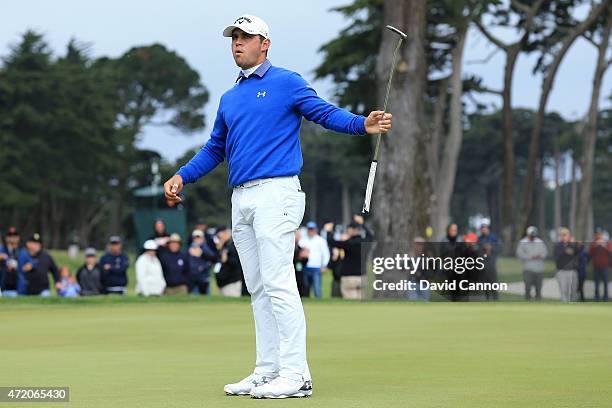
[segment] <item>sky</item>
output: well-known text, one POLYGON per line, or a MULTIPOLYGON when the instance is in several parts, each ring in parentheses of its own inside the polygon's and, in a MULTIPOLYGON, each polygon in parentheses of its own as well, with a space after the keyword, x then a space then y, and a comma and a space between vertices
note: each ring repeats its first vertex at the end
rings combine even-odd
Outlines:
MULTIPOLYGON (((248 13, 262 17, 269 24, 272 42, 269 57, 272 63, 300 73, 311 82, 319 94, 326 99, 333 100, 333 83, 328 80, 314 81, 314 69, 322 62, 323 55, 317 51, 321 45, 334 38, 348 23, 341 14, 330 11, 334 7, 349 4, 352 0, 311 0, 307 2, 292 2, 273 0, 256 3, 252 1, 236 0, 228 2, 193 0, 178 0, 174 2, 154 0, 111 0, 92 2, 69 0, 21 0, 17 1, 5 1, 0 10, 0 56, 6 55, 27 29, 33 29, 44 34, 46 40, 55 53, 62 53, 71 38, 90 44, 92 57, 104 56, 117 57, 133 46, 160 43, 182 55, 192 67, 199 72, 203 83, 209 91, 211 97, 205 107, 206 129, 189 135, 184 135, 167 127, 149 127, 145 129, 139 143, 141 147, 158 151, 166 160, 174 161, 189 149, 202 146, 207 139, 214 119, 220 96, 233 85, 238 72, 230 53, 230 39, 221 36, 221 31, 241 14, 248 13)), ((584 117, 589 104, 596 53, 594 47, 584 40, 578 40, 571 49, 561 66, 548 106, 548 111, 556 111, 566 118, 574 120, 584 117)), ((466 43, 464 74, 476 74, 482 77, 485 84, 491 88, 501 88, 504 60, 504 53, 498 52, 486 63, 474 63, 487 57, 494 48, 481 34, 472 29, 466 43)), ((537 107, 541 77, 532 75, 531 70, 536 57, 520 56, 515 74, 513 91, 514 107, 537 107)), ((601 103, 608 107, 612 87, 612 68, 603 81, 601 103)), ((501 102, 497 96, 483 96, 478 100, 501 107, 501 102)), ((496 32, 501 38, 509 40, 514 36, 512 32, 496 32)))

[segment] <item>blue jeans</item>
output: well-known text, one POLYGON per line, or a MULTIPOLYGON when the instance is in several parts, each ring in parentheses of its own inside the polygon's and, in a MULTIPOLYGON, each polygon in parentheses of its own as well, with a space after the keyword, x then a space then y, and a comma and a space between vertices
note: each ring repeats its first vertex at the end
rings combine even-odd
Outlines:
POLYGON ((18 295, 18 291, 16 290, 6 290, 2 291, 2 296, 7 297, 17 297, 18 295))
POLYGON ((429 301, 430 297, 430 293, 429 289, 420 289, 420 282, 416 281, 416 285, 415 290, 410 290, 408 294, 408 296, 409 300, 422 301, 429 301))
POLYGON ((304 270, 304 290, 306 297, 310 297, 310 288, 313 287, 314 291, 315 298, 321 298, 321 269, 319 268, 306 267, 304 270))
POLYGON ((38 296, 43 297, 50 297, 51 292, 50 291, 49 289, 46 289, 42 291, 38 294, 38 296))
POLYGON ((608 288, 609 274, 607 268, 600 269, 594 268, 595 293, 595 299, 600 301, 599 288, 599 283, 603 283, 604 294, 603 295, 603 300, 606 301, 608 300, 608 288))

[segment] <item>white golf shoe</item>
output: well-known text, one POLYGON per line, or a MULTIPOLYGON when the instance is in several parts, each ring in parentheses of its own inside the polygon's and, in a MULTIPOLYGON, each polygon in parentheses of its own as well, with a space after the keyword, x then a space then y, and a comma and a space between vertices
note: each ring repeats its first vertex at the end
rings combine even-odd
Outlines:
POLYGON ((251 374, 237 383, 227 384, 223 387, 226 395, 249 395, 253 388, 257 386, 266 384, 274 379, 272 378, 255 373, 251 374))
POLYGON ((281 377, 277 377, 269 382, 255 387, 251 390, 250 394, 252 398, 269 398, 276 399, 289 398, 310 397, 312 394, 312 381, 298 381, 281 377))

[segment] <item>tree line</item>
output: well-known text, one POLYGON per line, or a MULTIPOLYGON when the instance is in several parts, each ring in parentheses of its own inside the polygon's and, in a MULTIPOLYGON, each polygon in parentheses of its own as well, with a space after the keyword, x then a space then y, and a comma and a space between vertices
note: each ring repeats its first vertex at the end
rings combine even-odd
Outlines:
POLYGON ((208 92, 201 82, 199 75, 181 56, 159 44, 135 47, 116 58, 91 58, 88 45, 72 40, 62 55, 55 57, 41 34, 28 30, 3 59, 0 69, 0 219, 3 225, 19 225, 25 231, 40 231, 49 247, 64 247, 72 237, 78 236, 82 244, 103 243, 108 235, 131 229, 131 189, 151 183, 150 162, 161 160, 158 153, 137 148, 136 143, 142 135, 143 128, 152 123, 168 126, 187 133, 204 128, 203 106, 208 101, 208 92))
MULTIPOLYGON (((603 77, 610 64, 611 1, 561 0, 483 1, 455 0, 357 0, 333 11, 343 14, 349 23, 335 38, 319 48, 324 58, 315 73, 317 78, 330 77, 336 84, 336 102, 354 112, 362 114, 379 107, 396 39, 384 30, 385 23, 404 29, 409 36, 399 58, 390 101, 394 117, 394 131, 384 138, 373 204, 374 220, 379 239, 393 243, 423 234, 430 225, 437 239, 451 219, 464 224, 468 216, 478 212, 491 216, 494 228, 507 244, 514 241, 528 223, 550 228, 565 224, 576 228, 578 237, 587 237, 593 223, 609 227, 611 205, 610 111, 598 107, 603 77), (559 66, 578 37, 586 39, 597 51, 597 63, 593 66, 591 102, 585 120, 570 122, 546 109, 559 66), (462 70, 467 37, 479 31, 505 58, 501 89, 491 89, 479 78, 462 70), (511 90, 518 57, 528 54, 538 55, 533 71, 542 73, 541 96, 535 111, 513 107, 511 90), (498 96, 502 108, 494 112, 478 103, 478 96, 486 93, 498 96), (511 44, 496 37, 495 27, 513 28, 519 35, 511 44), (557 182, 546 186, 546 171, 551 169, 557 182), (571 180, 561 180, 566 166, 571 165, 571 180), (586 17, 575 19, 577 8, 588 9, 586 17), (465 100, 474 101, 470 110, 465 100)), ((85 244, 102 242, 109 233, 131 232, 132 190, 151 183, 150 164, 160 161, 163 179, 194 155, 191 150, 174 163, 165 163, 158 153, 136 147, 146 125, 162 125, 187 133, 204 129, 203 107, 210 97, 197 72, 181 56, 159 44, 133 47, 117 58, 91 57, 88 45, 72 40, 62 55, 55 56, 40 33, 29 31, 10 50, 0 67, 0 224, 20 224, 27 231, 40 230, 51 247, 63 247, 74 234, 85 244)), ((309 196, 306 219, 347 221, 361 205, 372 148, 370 138, 350 138, 304 123, 301 137, 304 154, 303 187, 309 196)), ((185 204, 190 221, 202 216, 212 224, 228 224, 230 214, 224 164, 191 188, 185 204)))
POLYGON ((337 97, 341 105, 364 112, 380 105, 397 37, 383 29, 387 23, 406 30, 408 37, 397 64, 390 101, 395 120, 393 132, 384 140, 372 207, 377 228, 389 245, 398 240, 424 234, 427 226, 433 226, 434 237, 441 237, 448 222, 467 216, 466 209, 480 206, 488 201, 486 212, 496 220, 495 228, 509 246, 521 235, 527 225, 539 223, 546 196, 544 170, 548 166, 556 167, 555 177, 562 173, 561 162, 569 157, 572 164, 571 204, 562 218, 563 188, 557 183, 553 197, 554 219, 550 226, 558 226, 561 222, 573 224, 578 240, 591 237, 594 209, 599 223, 609 222, 609 188, 601 187, 610 172, 610 112, 601 110, 599 106, 603 75, 610 66, 609 44, 612 19, 612 1, 552 0, 473 1, 469 0, 356 0, 352 4, 335 9, 351 22, 334 39, 321 47, 325 59, 316 72, 319 77, 330 77, 337 85, 337 97), (554 83, 560 65, 578 38, 587 40, 597 50, 597 62, 584 73, 592 76, 592 92, 587 116, 578 123, 569 123, 546 110, 553 86, 576 86, 554 83), (492 89, 476 76, 463 71, 466 38, 479 31, 505 58, 501 89, 492 89), (511 90, 518 58, 529 53, 538 56, 532 72, 541 74, 541 95, 533 112, 514 109, 511 90), (501 103, 500 112, 492 112, 477 102, 482 93, 496 95, 501 103), (513 43, 497 38, 495 28, 513 29, 517 38, 513 43), (466 193, 490 188, 490 195, 476 195, 467 204, 466 193), (474 109, 468 111, 464 96, 476 101, 474 109), (465 178, 476 167, 482 172, 481 177, 465 178), (585 8, 586 17, 576 17, 585 8), (491 139, 478 139, 486 133, 491 139))

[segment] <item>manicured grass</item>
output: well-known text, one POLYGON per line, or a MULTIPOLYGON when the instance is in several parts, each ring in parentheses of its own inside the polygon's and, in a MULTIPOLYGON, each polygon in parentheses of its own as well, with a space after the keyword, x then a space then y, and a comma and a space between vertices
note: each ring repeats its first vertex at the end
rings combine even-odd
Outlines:
MULTIPOLYGON (((222 391, 223 384, 240 378, 252 370, 254 359, 254 334, 249 302, 245 299, 174 297, 146 299, 129 296, 124 298, 106 297, 87 299, 0 299, 0 319, 3 329, 0 338, 0 386, 21 385, 70 386, 71 403, 53 403, 53 407, 235 407, 239 406, 378 407, 600 407, 610 405, 610 377, 612 362, 612 308, 607 305, 575 304, 478 303, 472 304, 381 302, 318 301, 306 300, 305 305, 309 331, 309 359, 314 381, 315 392, 313 398, 287 401, 258 401, 243 397, 226 397, 222 391)), ((19 407, 38 407, 42 405, 21 403, 19 407)))

